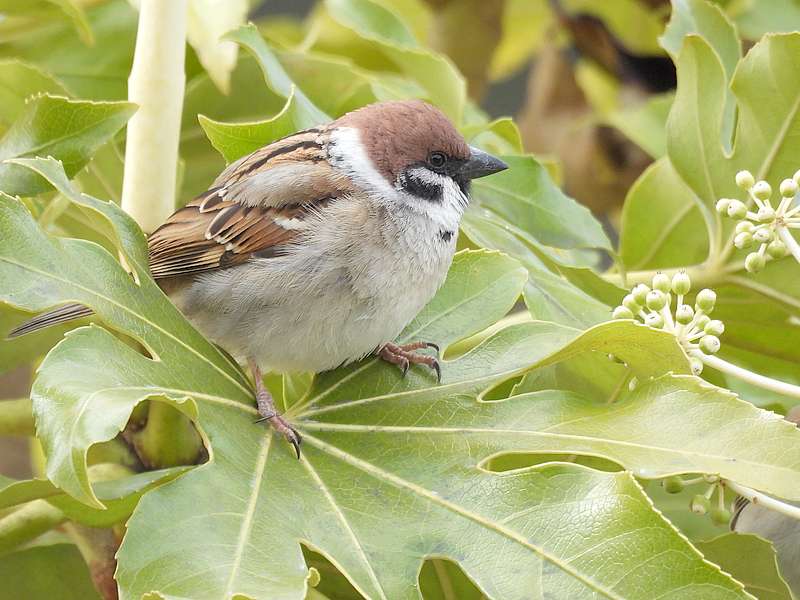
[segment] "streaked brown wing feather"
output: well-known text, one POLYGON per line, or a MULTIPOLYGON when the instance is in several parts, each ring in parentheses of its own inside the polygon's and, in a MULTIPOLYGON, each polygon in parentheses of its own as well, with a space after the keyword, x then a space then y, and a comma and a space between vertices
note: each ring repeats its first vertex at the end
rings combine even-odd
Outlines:
POLYGON ((324 158, 324 145, 327 134, 322 130, 313 129, 298 133, 273 143, 230 165, 216 181, 211 189, 174 213, 149 239, 151 273, 157 279, 173 277, 241 264, 256 254, 267 255, 291 241, 299 232, 297 227, 289 227, 290 222, 296 224, 334 199, 350 193, 349 182, 334 172, 324 158), (270 186, 270 169, 282 167, 281 176, 270 186))

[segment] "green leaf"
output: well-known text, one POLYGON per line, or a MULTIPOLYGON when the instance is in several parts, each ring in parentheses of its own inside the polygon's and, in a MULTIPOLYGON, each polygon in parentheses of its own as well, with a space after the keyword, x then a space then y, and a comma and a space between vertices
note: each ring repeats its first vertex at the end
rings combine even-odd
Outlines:
POLYGON ((736 102, 727 85, 732 79, 737 65, 741 57, 741 44, 734 26, 719 7, 706 0, 673 0, 673 8, 670 22, 660 40, 662 46, 666 49, 677 64, 684 39, 689 35, 698 35, 711 46, 724 67, 726 83, 720 90, 725 96, 725 103, 720 123, 720 115, 715 116, 717 123, 721 125, 720 131, 721 141, 726 148, 730 147, 735 121, 736 102))
POLYGON ((472 199, 479 209, 498 217, 500 221, 526 233, 542 244, 564 249, 579 248, 598 248, 611 250, 611 245, 600 224, 587 209, 564 194, 551 180, 545 168, 530 156, 502 156, 503 160, 510 166, 508 170, 495 174, 491 179, 475 181, 472 199))
POLYGON ((457 124, 461 124, 466 98, 466 86, 463 78, 449 59, 417 45, 410 32, 397 15, 373 0, 326 0, 325 5, 330 15, 335 21, 373 43, 375 48, 389 60, 403 73, 416 81, 425 88, 431 101, 438 106, 457 124))
POLYGON ((620 257, 628 270, 639 270, 661 268, 677 268, 701 263, 707 258, 709 249, 708 233, 703 224, 702 216, 695 196, 678 175, 667 158, 662 158, 649 167, 630 189, 623 208, 620 241, 620 257))
POLYGON ((89 474, 92 481, 92 488, 97 498, 105 504, 106 509, 92 509, 70 497, 48 480, 41 479, 21 480, 17 481, 0 475, 0 509, 17 505, 36 499, 44 499, 64 513, 68 519, 93 527, 106 527, 122 522, 129 517, 142 495, 157 486, 178 476, 187 469, 183 467, 144 472, 121 478, 105 480, 108 475, 117 475, 118 465, 101 464, 90 467, 89 474))
POLYGON ((27 99, 35 94, 48 93, 59 95, 65 95, 65 90, 54 78, 33 65, 16 60, 0 60, 0 121, 5 125, 11 124, 24 112, 27 99))
POLYGON ((20 31, 8 30, 14 20, 0 23, 0 39, 9 42, 0 46, 0 55, 6 58, 20 59, 32 63, 53 76, 67 88, 71 95, 85 99, 104 100, 123 100, 127 98, 127 81, 131 68, 137 28, 137 13, 126 0, 109 0, 87 9, 86 14, 95 39, 94 46, 87 46, 68 22, 46 22, 45 26, 38 20, 33 22, 33 26, 20 31))
POLYGON ((800 30, 800 7, 796 0, 751 0, 746 3, 732 3, 727 8, 728 13, 734 20, 743 37, 752 40, 758 40, 767 33, 790 32, 800 30))
POLYGON ((745 585, 745 589, 760 600, 792 600, 793 596, 779 572, 775 551, 770 542, 754 535, 728 533, 711 540, 694 544, 698 550, 710 561, 721 566, 723 570, 745 585))
POLYGON ((624 362, 640 377, 657 377, 667 372, 678 374, 689 374, 691 370, 686 356, 672 334, 645 326, 632 321, 614 321, 598 325, 583 332, 565 347, 536 365, 542 367, 562 361, 587 351, 596 351, 605 354, 612 354, 624 362))
POLYGON ((203 115, 199 115, 200 124, 214 147, 225 159, 228 164, 278 139, 288 135, 302 128, 303 116, 299 111, 292 91, 282 110, 272 118, 262 121, 246 123, 225 123, 212 120, 203 115))
POLYGON ((659 40, 661 44, 677 62, 685 37, 692 34, 702 37, 715 51, 724 66, 727 78, 731 80, 741 56, 741 45, 734 26, 719 6, 705 0, 673 0, 670 22, 659 40))
MULTIPOLYGON (((51 156, 61 161, 68 176, 72 177, 87 164, 94 152, 122 128, 135 111, 134 104, 119 102, 76 101, 54 96, 43 95, 30 102, 25 111, 0 140, 0 161, 35 156, 51 156)), ((12 195, 31 195, 40 193, 50 188, 42 178, 22 167, 0 162, 0 190, 12 195)))
POLYGON ((315 106, 301 90, 297 89, 276 56, 270 49, 254 25, 250 24, 225 35, 224 39, 238 43, 252 54, 257 60, 262 70, 267 85, 277 94, 287 99, 292 95, 296 106, 296 112, 302 124, 301 128, 308 128, 329 121, 330 117, 315 106))
POLYGON ((0 580, 4 583, 0 588, 0 600, 51 600, 55 598, 62 600, 101 600, 92 583, 88 569, 77 547, 71 544, 56 544, 45 546, 36 546, 5 555, 0 562, 0 580))
POLYGON ((28 17, 39 20, 45 20, 53 13, 69 18, 84 44, 92 45, 94 41, 91 27, 79 2, 75 0, 28 0, 24 2, 18 2, 14 0, 1 0, 0 5, 0 12, 7 17, 28 17))

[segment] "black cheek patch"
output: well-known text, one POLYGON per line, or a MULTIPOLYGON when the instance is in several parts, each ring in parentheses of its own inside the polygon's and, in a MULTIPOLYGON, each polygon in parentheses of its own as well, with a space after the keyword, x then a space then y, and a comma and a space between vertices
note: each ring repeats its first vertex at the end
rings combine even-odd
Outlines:
POLYGON ((400 186, 408 193, 432 202, 440 202, 443 194, 443 187, 439 184, 430 182, 414 176, 412 172, 406 172, 400 178, 400 186))

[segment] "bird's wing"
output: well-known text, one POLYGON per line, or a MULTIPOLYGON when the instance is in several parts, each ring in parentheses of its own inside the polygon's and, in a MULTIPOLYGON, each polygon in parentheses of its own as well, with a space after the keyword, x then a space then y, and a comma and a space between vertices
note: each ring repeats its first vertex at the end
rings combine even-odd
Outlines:
POLYGON ((323 129, 311 129, 283 138, 231 164, 217 179, 209 190, 176 212, 148 238, 151 274, 157 279, 185 275, 239 264, 254 256, 269 257, 280 253, 280 248, 302 231, 304 220, 330 202, 352 192, 350 181, 332 168, 326 159, 325 146, 328 133, 323 129))

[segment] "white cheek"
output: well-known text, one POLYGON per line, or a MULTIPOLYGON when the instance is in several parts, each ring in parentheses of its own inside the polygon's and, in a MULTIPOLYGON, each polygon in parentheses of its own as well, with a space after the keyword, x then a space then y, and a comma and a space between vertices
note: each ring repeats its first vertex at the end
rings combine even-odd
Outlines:
POLYGON ((396 195, 396 191, 389 183, 384 176, 379 173, 368 156, 356 129, 345 127, 341 127, 333 131, 328 147, 329 159, 334 166, 344 172, 361 187, 370 190, 379 195, 390 199, 396 195))
POLYGON ((442 199, 432 200, 417 197, 398 189, 397 193, 401 195, 407 205, 415 212, 425 215, 443 229, 453 231, 457 230, 464 211, 468 203, 468 199, 452 178, 432 172, 424 168, 418 168, 413 171, 414 178, 442 188, 442 199))

